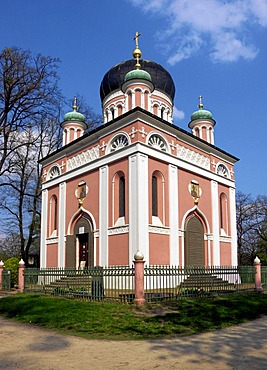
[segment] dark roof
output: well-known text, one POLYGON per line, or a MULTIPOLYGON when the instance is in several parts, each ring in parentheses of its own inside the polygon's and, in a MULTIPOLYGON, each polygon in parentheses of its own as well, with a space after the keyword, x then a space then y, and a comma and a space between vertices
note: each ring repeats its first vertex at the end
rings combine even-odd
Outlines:
MULTIPOLYGON (((113 91, 120 89, 124 81, 125 75, 130 71, 135 69, 136 60, 132 59, 120 63, 111 68, 105 75, 101 83, 100 90, 100 95, 102 103, 103 99, 113 91)), ((140 60, 141 68, 146 71, 151 75, 152 81, 156 89, 165 93, 173 100, 175 95, 175 86, 172 78, 170 74, 160 65, 152 61, 146 60, 140 60)))

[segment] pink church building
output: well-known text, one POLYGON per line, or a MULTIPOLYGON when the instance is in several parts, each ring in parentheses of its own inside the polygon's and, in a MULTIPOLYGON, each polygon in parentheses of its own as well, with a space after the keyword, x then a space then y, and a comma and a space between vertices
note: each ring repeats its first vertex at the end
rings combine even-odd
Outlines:
POLYGON ((84 116, 78 111, 75 100, 72 112, 66 114, 62 123, 63 137, 63 147, 42 160, 43 171, 42 198, 41 247, 40 255, 41 267, 79 267, 123 265, 130 265, 136 252, 140 251, 148 265, 205 266, 237 266, 236 220, 234 166, 237 158, 214 145, 214 130, 215 122, 210 111, 203 109, 202 98, 200 97, 199 109, 192 114, 189 126, 190 132, 177 127, 173 122, 173 105, 175 86, 172 77, 161 65, 141 58, 137 33, 134 59, 125 61, 111 68, 104 76, 100 89, 103 113, 103 124, 89 133, 85 131, 87 127, 84 116))

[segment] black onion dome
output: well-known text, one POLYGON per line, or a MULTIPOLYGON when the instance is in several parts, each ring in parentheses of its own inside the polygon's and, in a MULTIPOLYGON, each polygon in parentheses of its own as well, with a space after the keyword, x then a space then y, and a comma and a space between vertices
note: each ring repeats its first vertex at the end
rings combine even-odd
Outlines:
MULTIPOLYGON (((120 63, 111 68, 105 75, 101 83, 100 90, 100 94, 101 100, 103 103, 104 98, 112 92, 120 89, 124 81, 125 75, 130 71, 135 69, 136 60, 132 59, 120 63)), ((146 60, 140 60, 141 68, 146 71, 151 75, 152 81, 156 89, 167 94, 171 99, 173 101, 175 94, 175 86, 172 78, 170 74, 160 65, 152 61, 146 60)))

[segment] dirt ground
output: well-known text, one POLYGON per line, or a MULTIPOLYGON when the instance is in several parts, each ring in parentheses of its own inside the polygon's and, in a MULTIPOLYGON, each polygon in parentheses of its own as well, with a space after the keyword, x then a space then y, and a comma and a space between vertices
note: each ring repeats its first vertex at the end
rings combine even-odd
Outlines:
POLYGON ((132 370, 169 369, 195 370, 202 369, 208 370, 220 369, 250 370, 254 369, 263 370, 267 369, 267 316, 249 323, 210 333, 170 339, 139 341, 119 341, 89 340, 71 336, 59 334, 26 324, 22 324, 0 317, 0 369, 10 370, 17 369, 23 370, 38 369, 63 370, 70 369, 88 369, 99 370, 128 369, 132 370))

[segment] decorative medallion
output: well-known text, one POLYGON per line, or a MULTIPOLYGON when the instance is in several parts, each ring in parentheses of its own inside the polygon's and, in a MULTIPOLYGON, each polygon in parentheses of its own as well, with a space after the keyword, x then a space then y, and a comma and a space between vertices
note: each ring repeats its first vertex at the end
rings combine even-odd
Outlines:
POLYGON ((78 200, 79 206, 82 206, 84 200, 89 190, 89 189, 85 181, 81 181, 78 185, 75 191, 75 195, 78 200))
POLYGON ((192 180, 188 187, 188 189, 190 193, 194 200, 194 203, 197 205, 199 201, 200 196, 202 195, 202 191, 200 187, 199 188, 199 184, 196 180, 192 180))

